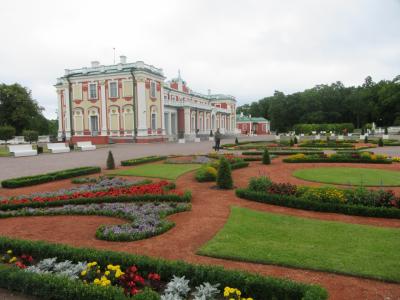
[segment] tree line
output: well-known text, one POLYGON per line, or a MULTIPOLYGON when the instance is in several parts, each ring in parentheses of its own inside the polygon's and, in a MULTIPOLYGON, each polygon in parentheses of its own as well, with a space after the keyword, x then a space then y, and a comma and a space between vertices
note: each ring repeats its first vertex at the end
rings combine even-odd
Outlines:
POLYGON ((324 123, 351 123, 357 128, 362 128, 369 123, 375 122, 377 126, 383 127, 392 126, 400 126, 400 74, 392 80, 382 80, 378 82, 374 82, 370 76, 365 79, 362 85, 345 87, 343 83, 339 81, 331 84, 322 84, 306 90, 287 95, 279 91, 275 91, 274 95, 239 107, 236 112, 257 117, 264 117, 270 120, 272 129, 280 132, 292 130, 296 124, 313 123, 319 124, 324 123))
POLYGON ((25 87, 24 87, 16 83, 10 85, 4 84, 0 84, 0 126, 2 127, 13 128, 15 131, 15 135, 22 135, 24 131, 28 130, 30 131, 34 131, 41 135, 56 135, 58 130, 57 126, 58 124, 56 120, 49 120, 45 118, 43 114, 44 108, 39 105, 37 101, 32 98, 31 91, 25 87))

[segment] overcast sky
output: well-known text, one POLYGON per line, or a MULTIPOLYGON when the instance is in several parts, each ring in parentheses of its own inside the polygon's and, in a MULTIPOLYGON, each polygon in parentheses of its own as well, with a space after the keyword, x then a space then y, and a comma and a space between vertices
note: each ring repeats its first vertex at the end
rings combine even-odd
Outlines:
POLYGON ((276 1, 196 0, 108 1, 2 0, 0 11, 0 82, 7 84, 17 82, 31 89, 33 96, 45 109, 45 115, 54 119, 57 106, 54 86, 57 77, 63 76, 65 68, 78 68, 90 65, 90 61, 97 60, 106 65, 113 63, 113 47, 117 56, 125 54, 129 62, 140 60, 163 69, 168 79, 175 77, 179 68, 183 78, 193 90, 206 93, 209 88, 214 93, 225 93, 235 95, 240 105, 273 94, 275 89, 289 94, 322 83, 329 83, 339 80, 346 85, 360 84, 368 74, 376 81, 390 79, 400 74, 400 0, 328 0, 276 1))

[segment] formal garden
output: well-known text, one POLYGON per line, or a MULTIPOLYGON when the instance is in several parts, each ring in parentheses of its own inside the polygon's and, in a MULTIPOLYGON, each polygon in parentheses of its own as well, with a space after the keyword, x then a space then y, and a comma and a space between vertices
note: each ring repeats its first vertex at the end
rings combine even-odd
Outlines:
POLYGON ((0 192, 0 281, 0 287, 45 299, 202 299, 331 299, 358 298, 362 295, 400 298, 400 230, 400 166, 398 158, 373 154, 373 148, 365 149, 365 143, 349 142, 306 142, 290 140, 275 142, 241 142, 225 145, 223 151, 202 154, 142 157, 116 162, 111 151, 107 158, 107 169, 91 166, 4 180, 0 192))

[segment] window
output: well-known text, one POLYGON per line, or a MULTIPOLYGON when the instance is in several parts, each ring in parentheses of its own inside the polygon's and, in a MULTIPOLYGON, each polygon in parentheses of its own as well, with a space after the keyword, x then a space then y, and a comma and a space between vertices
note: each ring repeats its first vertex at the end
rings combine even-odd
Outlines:
POLYGON ((151 96, 150 94, 151 98, 156 98, 156 82, 152 81, 151 82, 150 88, 151 96))
POLYGON ((80 83, 73 85, 73 99, 76 100, 82 100, 82 85, 80 83))
POLYGON ((95 99, 99 98, 97 96, 97 84, 93 83, 94 84, 89 84, 89 99, 95 99))
POLYGON ((154 111, 151 115, 151 128, 152 130, 156 130, 157 129, 157 125, 156 114, 154 111))
POLYGON ((115 82, 110 82, 109 87, 109 97, 112 98, 117 98, 118 96, 118 87, 117 82, 113 81, 115 82))
POLYGON ((123 81, 123 96, 126 97, 132 97, 133 95, 133 85, 132 81, 123 81))

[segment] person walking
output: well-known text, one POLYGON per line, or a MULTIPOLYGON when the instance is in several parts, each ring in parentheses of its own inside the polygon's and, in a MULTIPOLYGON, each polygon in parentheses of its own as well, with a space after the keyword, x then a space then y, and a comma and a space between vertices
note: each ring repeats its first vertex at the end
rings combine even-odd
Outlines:
POLYGON ((220 148, 221 134, 219 130, 219 127, 215 133, 214 137, 215 143, 215 151, 219 151, 220 148))

